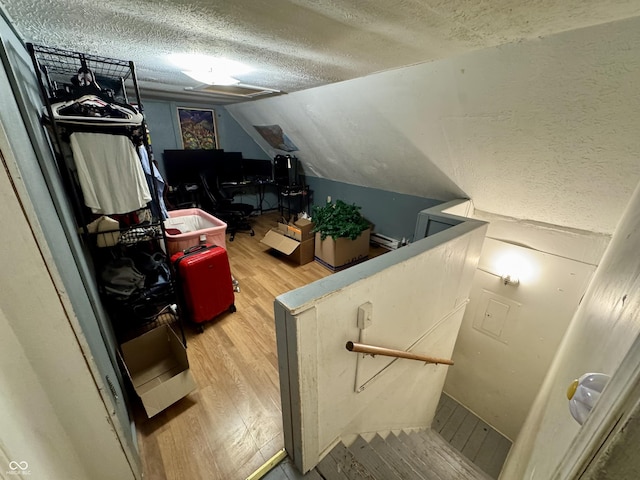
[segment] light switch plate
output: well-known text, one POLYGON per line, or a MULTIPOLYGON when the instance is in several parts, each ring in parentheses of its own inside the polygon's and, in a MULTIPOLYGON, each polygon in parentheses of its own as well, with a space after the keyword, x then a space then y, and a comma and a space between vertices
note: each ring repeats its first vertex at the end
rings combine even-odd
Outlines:
POLYGON ((372 325, 372 302, 367 302, 358 307, 358 317, 357 324, 359 329, 363 330, 372 325))

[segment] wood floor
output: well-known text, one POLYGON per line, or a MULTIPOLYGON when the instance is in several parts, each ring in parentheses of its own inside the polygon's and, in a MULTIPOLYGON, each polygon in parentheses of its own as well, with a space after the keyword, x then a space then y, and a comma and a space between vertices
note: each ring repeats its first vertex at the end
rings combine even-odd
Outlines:
POLYGON ((145 480, 228 480, 245 479, 283 446, 283 438, 273 310, 273 301, 276 296, 332 274, 315 261, 301 267, 294 265, 274 255, 260 241, 268 229, 275 226, 278 218, 277 212, 254 218, 255 237, 239 232, 233 242, 226 240, 233 276, 239 281, 241 292, 236 294, 237 313, 223 315, 206 326, 204 333, 198 334, 192 328, 187 329, 187 349, 191 370, 199 387, 196 391, 151 419, 147 419, 140 408, 136 408, 136 422, 145 480))

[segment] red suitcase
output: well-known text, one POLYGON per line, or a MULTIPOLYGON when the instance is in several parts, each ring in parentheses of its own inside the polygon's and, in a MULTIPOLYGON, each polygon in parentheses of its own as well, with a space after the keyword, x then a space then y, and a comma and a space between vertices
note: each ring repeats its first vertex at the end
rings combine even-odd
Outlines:
POLYGON ((186 307, 192 320, 197 323, 209 321, 225 311, 236 312, 235 301, 232 279, 227 253, 224 248, 216 245, 207 244, 193 247, 174 254, 171 259, 178 276, 186 307))

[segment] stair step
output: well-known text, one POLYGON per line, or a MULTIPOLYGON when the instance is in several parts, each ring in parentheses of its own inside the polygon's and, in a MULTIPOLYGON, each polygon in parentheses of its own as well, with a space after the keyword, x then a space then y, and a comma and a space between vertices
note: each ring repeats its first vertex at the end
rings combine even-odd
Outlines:
MULTIPOLYGON (((421 458, 424 463, 428 465, 430 474, 435 478, 442 480, 447 480, 454 477, 452 477, 454 471, 450 465, 446 455, 438 451, 438 447, 426 447, 423 440, 416 434, 407 435, 406 433, 400 433, 399 438, 402 443, 409 446, 408 451, 411 451, 413 456, 421 458)), ((475 477, 460 476, 460 478, 473 478, 475 477)))
POLYGON ((439 433, 448 443, 476 466, 494 478, 498 478, 511 446, 511 441, 479 418, 471 411, 451 397, 443 392, 440 399, 432 424, 431 429, 439 433))
POLYGON ((458 478, 484 480, 490 480, 490 477, 476 466, 459 452, 454 449, 436 432, 430 429, 413 433, 409 435, 401 434, 407 437, 406 441, 414 443, 416 455, 421 456, 442 478, 458 478))
POLYGON ((376 479, 385 480, 403 480, 403 477, 380 457, 378 453, 367 443, 365 439, 359 436, 353 444, 349 448, 349 450, 354 456, 376 479))
POLYGON ((508 439, 492 429, 488 434, 473 461, 474 464, 494 478, 498 478, 507 455, 512 444, 508 439))
POLYGON ((320 475, 315 469, 310 471, 303 476, 296 468, 289 457, 287 457, 273 469, 264 476, 262 480, 323 480, 320 475))
POLYGON ((437 432, 431 429, 418 432, 391 434, 385 439, 378 434, 368 443, 360 435, 348 449, 341 441, 334 447, 312 471, 303 476, 289 465, 282 464, 281 469, 285 476, 275 476, 269 480, 350 480, 449 480, 453 479, 468 480, 492 480, 491 475, 496 477, 500 470, 495 468, 493 463, 501 465, 499 455, 486 455, 489 469, 497 471, 485 472, 452 446, 437 432))
POLYGON ((430 480, 417 471, 401 455, 388 445, 384 439, 380 435, 376 435, 370 442, 371 446, 382 459, 400 474, 401 478, 408 479, 430 480))
POLYGON ((416 471, 420 473, 421 476, 428 480, 447 480, 447 478, 443 478, 439 475, 437 470, 433 468, 428 459, 421 455, 416 454, 412 449, 407 447, 395 434, 390 434, 386 439, 386 443, 416 471))
POLYGON ((341 441, 331 450, 317 466, 316 469, 325 480, 342 480, 346 479, 353 480, 376 480, 376 478, 361 464, 341 441))

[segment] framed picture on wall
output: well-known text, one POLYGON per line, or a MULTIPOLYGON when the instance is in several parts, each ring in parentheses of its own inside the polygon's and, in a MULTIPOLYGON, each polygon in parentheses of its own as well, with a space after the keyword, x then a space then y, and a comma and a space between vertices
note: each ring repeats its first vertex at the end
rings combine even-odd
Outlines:
POLYGON ((178 119, 183 149, 187 150, 198 149, 219 149, 218 144, 215 112, 212 110, 177 107, 178 119))

